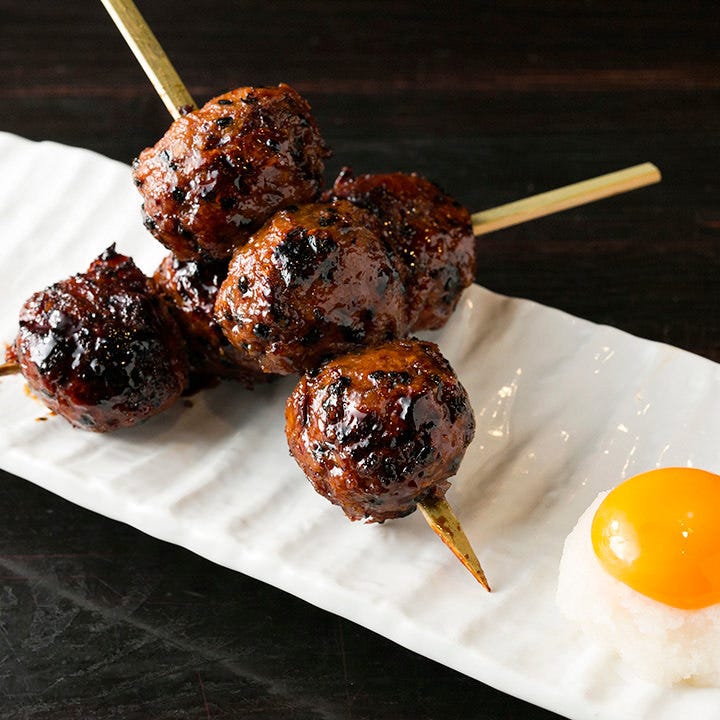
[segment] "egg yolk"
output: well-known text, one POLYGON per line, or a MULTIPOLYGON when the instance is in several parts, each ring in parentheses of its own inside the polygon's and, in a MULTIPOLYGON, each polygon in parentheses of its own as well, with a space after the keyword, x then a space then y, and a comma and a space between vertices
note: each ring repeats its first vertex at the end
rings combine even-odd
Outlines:
POLYGON ((593 548, 602 566, 614 577, 645 596, 677 608, 696 609, 720 602, 720 476, 706 471, 690 468, 662 468, 638 475, 619 485, 605 497, 594 516, 591 532, 593 548))

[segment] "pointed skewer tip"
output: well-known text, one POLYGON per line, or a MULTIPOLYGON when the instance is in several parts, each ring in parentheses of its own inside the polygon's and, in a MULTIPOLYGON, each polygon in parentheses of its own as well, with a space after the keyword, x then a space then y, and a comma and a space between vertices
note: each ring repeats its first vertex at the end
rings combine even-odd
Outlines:
POLYGON ((480 563, 472 547, 453 510, 444 497, 438 498, 429 498, 419 502, 418 506, 431 529, 437 534, 481 585, 490 593, 491 589, 480 563))

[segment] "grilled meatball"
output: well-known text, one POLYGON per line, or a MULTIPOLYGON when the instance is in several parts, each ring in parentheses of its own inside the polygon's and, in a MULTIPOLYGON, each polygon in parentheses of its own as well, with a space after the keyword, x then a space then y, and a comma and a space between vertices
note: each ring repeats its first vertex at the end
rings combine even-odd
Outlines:
POLYGON ((153 278, 159 296, 165 303, 177 322, 186 342, 190 365, 191 385, 195 388, 212 385, 219 379, 231 379, 241 381, 249 387, 258 382, 266 382, 271 376, 263 372, 257 362, 229 343, 213 316, 214 305, 219 288, 227 274, 227 261, 214 261, 203 263, 196 261, 181 261, 171 254, 165 257, 154 273, 153 278))
POLYGON ((237 250, 230 264, 228 275, 219 292, 214 313, 228 339, 257 360, 266 372, 289 374, 315 367, 324 359, 360 346, 376 344, 406 334, 407 324, 404 287, 381 239, 373 215, 344 200, 329 204, 312 204, 280 211, 245 245, 237 250))
POLYGON ((165 409, 179 397, 187 381, 187 361, 183 342, 175 322, 153 293, 151 284, 130 258, 116 252, 113 245, 91 264, 87 272, 73 276, 31 296, 21 309, 15 352, 23 374, 30 387, 49 408, 77 427, 100 432, 133 425, 165 409))
POLYGON ((401 274, 408 290, 407 298, 410 311, 410 332, 441 328, 454 310, 462 290, 474 282, 476 248, 469 212, 432 182, 416 174, 397 173, 353 176, 352 171, 345 167, 337 178, 328 197, 343 198, 374 213, 381 222, 387 241, 398 257, 401 274))
POLYGON ((144 150, 133 165, 134 179, 143 197, 144 222, 147 228, 180 259, 229 259, 234 247, 244 243, 275 210, 291 204, 308 202, 315 199, 321 187, 324 158, 329 154, 305 100, 290 86, 282 84, 274 88, 240 88, 214 98, 203 107, 176 120, 155 146, 144 150))
POLYGON ((340 506, 350 519, 377 522, 406 515, 414 511, 419 500, 444 495, 450 484, 447 479, 454 475, 474 434, 474 418, 467 394, 436 344, 410 339, 396 341, 330 360, 316 372, 302 376, 286 405, 286 434, 291 453, 318 493, 340 506))

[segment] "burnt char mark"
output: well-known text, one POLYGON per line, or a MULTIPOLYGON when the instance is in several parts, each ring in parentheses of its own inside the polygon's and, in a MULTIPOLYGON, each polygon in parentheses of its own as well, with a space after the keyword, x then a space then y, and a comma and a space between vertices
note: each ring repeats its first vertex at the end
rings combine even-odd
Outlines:
POLYGON ((361 344, 367 335, 365 327, 359 326, 343 325, 339 327, 340 334, 345 342, 353 344, 361 344))
POLYGON ((307 428, 309 421, 309 412, 308 408, 310 397, 307 391, 307 384, 304 388, 305 391, 299 396, 300 400, 296 405, 301 426, 307 428))
POLYGON ((465 394, 461 392, 458 386, 453 384, 451 385, 443 383, 439 388, 438 392, 440 400, 447 409, 450 421, 454 424, 463 416, 470 414, 470 411, 465 394))
POLYGON ((418 398, 401 398, 401 411, 396 429, 392 435, 384 435, 383 442, 386 452, 382 450, 383 445, 376 442, 372 443, 378 456, 374 461, 370 453, 365 462, 366 467, 373 462, 372 472, 385 487, 397 483, 415 483, 406 479, 416 475, 420 477, 425 473, 422 468, 432 463, 435 457, 435 451, 433 447, 433 432, 436 426, 434 420, 418 424, 415 415, 415 408, 418 398))
POLYGON ((204 151, 210 151, 216 149, 220 145, 221 139, 221 135, 211 132, 207 132, 203 137, 203 143, 202 143, 204 151))
POLYGON ((318 343, 322 338, 322 332, 319 326, 314 326, 309 329, 299 340, 301 346, 305 347, 309 347, 318 343))
POLYGON ((240 164, 230 155, 224 153, 219 155, 217 159, 216 164, 219 170, 225 171, 231 174, 235 174, 240 164))
POLYGON ((334 273, 334 263, 329 261, 330 256, 337 250, 337 244, 331 236, 324 232, 309 233, 305 228, 297 227, 291 229, 273 251, 273 260, 278 266, 282 279, 288 286, 295 285, 318 274, 324 280, 331 281, 334 273))
POLYGON ((411 375, 405 371, 392 371, 376 370, 371 372, 368 376, 373 383, 377 385, 383 385, 389 388, 393 388, 400 384, 407 385, 411 384, 411 375))
POLYGON ((326 390, 328 396, 335 399, 344 393, 344 391, 350 387, 352 383, 350 377, 341 375, 338 379, 329 384, 326 390))
POLYGON ((323 465, 325 464, 330 448, 327 443, 316 441, 311 444, 310 451, 313 458, 318 464, 323 465))
MULTIPOLYGON (((416 440, 413 446, 418 449, 412 453, 412 457, 416 460, 419 458, 426 460, 431 452, 432 442, 432 433, 438 424, 434 420, 429 420, 420 424, 415 426, 416 436, 416 440)), ((413 425, 415 423, 413 418, 413 425)))
POLYGON ((276 303, 271 303, 268 308, 268 312, 271 318, 275 324, 280 326, 287 327, 289 321, 288 317, 281 306, 276 303))
POLYGON ((350 452, 351 456, 355 456, 362 455, 364 449, 371 447, 373 435, 380 431, 380 426, 377 414, 373 412, 368 412, 364 416, 358 417, 352 425, 345 423, 341 423, 336 427, 335 438, 340 445, 352 445, 350 452))
POLYGON ((429 463, 433 458, 434 454, 434 450, 430 444, 425 444, 418 448, 416 453, 414 457, 414 461, 419 465, 424 465, 429 463))
POLYGON ((308 175, 310 159, 305 152, 305 143, 302 137, 297 136, 289 148, 290 156, 295 164, 303 169, 303 175, 308 175))
POLYGON ((157 230, 157 224, 155 220, 146 212, 145 212, 143 207, 142 221, 145 228, 151 232, 157 230))
MULTIPOLYGON (((378 457, 372 465, 374 474, 379 482, 386 487, 398 483, 402 478, 397 464, 392 456, 383 455, 378 457)), ((372 460, 372 452, 367 460, 372 460)))
POLYGON ((462 282, 459 268, 452 265, 444 267, 446 278, 443 287, 444 291, 454 298, 462 288, 462 282))
POLYGON ((338 223, 340 219, 338 212, 333 208, 329 208, 321 212, 318 218, 318 223, 320 227, 329 227, 334 225, 338 223))
POLYGON ((340 376, 326 387, 325 392, 326 396, 323 400, 322 404, 322 408, 326 415, 329 423, 338 423, 342 421, 344 412, 344 396, 345 392, 351 385, 351 379, 346 376, 340 376))
POLYGON ((271 335, 272 329, 270 326, 264 323, 256 323, 253 327, 253 334, 257 337, 263 339, 267 339, 271 335))
POLYGON ((159 154, 160 158, 165 162, 170 170, 175 171, 178 169, 178 164, 173 158, 170 153, 167 149, 162 149, 159 154))

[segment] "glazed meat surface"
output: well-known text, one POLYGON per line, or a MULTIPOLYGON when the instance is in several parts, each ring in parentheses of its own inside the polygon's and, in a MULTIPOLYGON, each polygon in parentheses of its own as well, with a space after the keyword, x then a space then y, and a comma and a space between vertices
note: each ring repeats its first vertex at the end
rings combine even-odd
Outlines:
POLYGON ((431 496, 443 496, 450 485, 447 479, 454 475, 474 434, 475 422, 467 393, 436 344, 410 339, 395 341, 331 360, 317 371, 303 375, 286 404, 286 434, 290 451, 318 493, 340 506, 350 519, 377 522, 406 515, 414 511, 417 502, 431 496))
POLYGON ((287 205, 309 202, 316 198, 322 185, 323 159, 329 154, 307 103, 291 86, 282 84, 273 88, 240 88, 211 99, 205 106, 178 119, 154 146, 143 151, 133 165, 134 180, 143 198, 144 221, 147 228, 181 260, 204 259, 228 259, 235 247, 244 243, 274 211, 287 205))
POLYGON ((390 338, 404 335, 407 330, 407 314, 403 283, 379 235, 374 216, 344 200, 328 204, 318 203, 280 211, 245 245, 237 250, 230 264, 228 275, 219 292, 215 308, 216 317, 229 341, 256 359, 267 373, 290 374, 316 367, 322 360, 361 346, 378 344, 390 338))
POLYGON ((159 296, 165 303, 178 324, 186 343, 190 365, 191 384, 194 388, 212 384, 218 379, 234 379, 251 386, 257 382, 265 382, 270 378, 247 353, 234 347, 225 337, 213 314, 214 304, 221 284, 227 276, 227 261, 211 261, 204 263, 196 261, 180 261, 171 254, 165 257, 154 273, 153 278, 159 296))
POLYGON ((119 254, 111 247, 92 263, 86 273, 78 274, 32 295, 21 308, 18 334, 15 343, 15 354, 28 385, 50 409, 78 427, 99 432, 133 425, 165 409, 179 397, 187 381, 187 362, 184 344, 175 322, 155 296, 150 282, 129 257, 119 254))
POLYGON ((475 280, 476 247, 469 212, 432 182, 416 174, 398 173, 354 176, 346 167, 337 178, 328 197, 344 198, 374 213, 381 222, 386 239, 399 260, 399 268, 408 291, 407 298, 410 311, 410 332, 441 328, 453 312, 463 289, 475 280))

